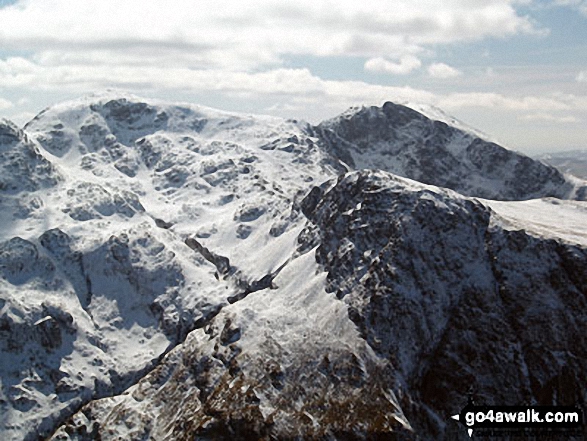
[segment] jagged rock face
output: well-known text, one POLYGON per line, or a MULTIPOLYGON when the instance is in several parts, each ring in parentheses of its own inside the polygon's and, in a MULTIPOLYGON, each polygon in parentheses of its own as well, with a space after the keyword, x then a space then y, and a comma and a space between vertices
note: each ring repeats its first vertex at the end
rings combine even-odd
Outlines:
POLYGON ((552 167, 448 125, 440 121, 434 121, 409 108, 388 102, 380 108, 372 107, 351 111, 319 125, 316 129, 321 135, 330 151, 354 169, 380 169, 425 183, 453 189, 464 195, 501 200, 519 200, 550 196, 562 198, 571 196, 584 201, 584 191, 577 195, 573 190, 574 184, 566 179, 559 171, 552 167))
POLYGON ((136 212, 145 212, 137 196, 130 191, 113 189, 109 191, 97 183, 82 182, 73 185, 67 192, 68 200, 65 207, 63 208, 63 212, 68 214, 73 220, 83 221, 118 214, 122 216, 132 217, 136 212))
MULTIPOLYGON (((111 100, 101 105, 91 105, 90 109, 103 116, 112 134, 118 138, 124 144, 128 144, 133 142, 143 136, 165 128, 169 119, 165 111, 161 111, 154 106, 141 102, 132 102, 125 98, 111 100)), ((84 126, 86 131, 91 132, 91 126, 84 126)), ((205 125, 205 119, 202 125, 205 125)))
POLYGON ((346 176, 331 190, 325 194, 309 215, 319 229, 320 243, 316 255, 318 262, 328 270, 328 290, 351 305, 351 317, 373 334, 367 336, 372 347, 382 350, 388 356, 393 355, 395 368, 407 377, 414 375, 414 361, 430 353, 443 329, 450 313, 464 292, 492 290, 491 270, 484 245, 489 216, 488 210, 480 204, 416 186, 406 189, 405 181, 383 173, 357 173, 346 176), (415 346, 409 339, 403 342, 393 337, 405 333, 421 343, 415 346), (362 308, 367 308, 370 312, 365 315, 362 308))
POLYGON ((22 131, 9 121, 3 120, 0 124, 0 198, 5 195, 12 195, 24 192, 30 192, 55 185, 62 179, 52 163, 43 156, 39 150, 22 131))
POLYGON ((407 189, 400 179, 381 173, 360 173, 346 176, 317 203, 310 204, 305 211, 316 225, 320 245, 315 256, 328 272, 328 289, 349 306, 349 314, 373 349, 394 366, 393 382, 400 385, 410 397, 411 405, 402 409, 410 422, 425 439, 444 439, 446 416, 463 406, 464 397, 472 391, 478 402, 510 404, 522 403, 572 405, 586 397, 582 385, 587 383, 587 271, 587 249, 530 236, 523 231, 507 231, 490 224, 491 212, 481 204, 449 194, 422 188, 407 189))
POLYGON ((402 414, 385 381, 387 377, 381 367, 367 364, 345 348, 321 348, 307 344, 292 353, 285 352, 271 337, 265 340, 259 354, 252 354, 239 344, 240 329, 232 327, 231 319, 222 314, 205 329, 192 333, 183 345, 167 357, 163 363, 123 396, 92 402, 55 433, 53 440, 114 439, 150 439, 173 440, 210 439, 372 439, 411 436, 400 422, 402 414))

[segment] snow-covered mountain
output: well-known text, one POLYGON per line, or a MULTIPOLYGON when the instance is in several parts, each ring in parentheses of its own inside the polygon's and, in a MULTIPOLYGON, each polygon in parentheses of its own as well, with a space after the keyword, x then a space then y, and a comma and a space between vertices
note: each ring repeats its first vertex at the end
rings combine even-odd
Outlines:
POLYGON ((461 409, 472 387, 480 400, 502 404, 574 402, 586 379, 587 203, 551 198, 515 202, 506 200, 553 196, 584 199, 584 183, 479 138, 472 132, 436 123, 411 110, 388 103, 381 109, 359 109, 315 127, 299 121, 223 112, 189 104, 171 104, 120 94, 104 94, 57 105, 42 112, 21 130, 7 121, 0 124, 0 380, 0 428, 2 439, 193 439, 197 435, 209 439, 375 439, 458 439, 447 416, 461 409), (389 172, 448 186, 452 191, 400 177, 389 172), (450 152, 453 166, 440 166, 450 152), (506 201, 473 199, 462 194, 506 201))
MULTIPOLYGON (((329 151, 349 165, 353 169, 375 168, 425 183, 453 189, 464 195, 501 200, 521 200, 548 196, 583 200, 587 200, 587 189, 584 182, 564 175, 556 169, 479 137, 479 133, 457 124, 460 128, 446 124, 450 119, 441 114, 443 121, 431 119, 408 107, 388 102, 381 107, 354 108, 331 120, 323 122, 317 127, 317 131, 324 140, 329 151)), ((438 111, 428 113, 438 115, 438 111)))

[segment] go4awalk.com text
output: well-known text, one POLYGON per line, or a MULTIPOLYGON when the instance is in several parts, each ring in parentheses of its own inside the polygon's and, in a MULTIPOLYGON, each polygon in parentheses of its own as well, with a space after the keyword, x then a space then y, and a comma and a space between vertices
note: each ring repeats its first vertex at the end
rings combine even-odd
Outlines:
POLYGON ((573 406, 477 406, 470 403, 459 413, 451 417, 464 425, 470 436, 475 432, 481 435, 491 429, 491 435, 508 432, 524 430, 553 431, 580 432, 583 427, 583 412, 579 407, 573 406))

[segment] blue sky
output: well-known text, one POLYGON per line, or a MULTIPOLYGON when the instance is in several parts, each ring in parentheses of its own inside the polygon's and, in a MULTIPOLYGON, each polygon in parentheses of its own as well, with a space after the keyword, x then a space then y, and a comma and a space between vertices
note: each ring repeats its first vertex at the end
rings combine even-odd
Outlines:
POLYGON ((530 154, 587 147, 587 0, 406 0, 320 1, 300 0, 290 4, 273 0, 225 1, 199 0, 170 0, 166 2, 62 0, 0 0, 0 115, 22 124, 50 104, 113 87, 148 97, 194 102, 228 110, 272 114, 317 122, 337 114, 354 105, 380 105, 386 101, 432 104, 490 135, 508 147, 530 154))

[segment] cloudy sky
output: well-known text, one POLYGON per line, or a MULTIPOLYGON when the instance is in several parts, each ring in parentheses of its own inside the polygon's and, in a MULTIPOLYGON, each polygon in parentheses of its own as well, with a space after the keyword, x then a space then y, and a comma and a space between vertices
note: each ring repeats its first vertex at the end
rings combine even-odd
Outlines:
POLYGON ((509 147, 529 154, 587 147, 587 0, 298 0, 290 2, 271 0, 0 0, 0 115, 21 124, 52 103, 113 87, 148 97, 194 102, 227 110, 264 113, 316 121, 333 116, 354 105, 379 105, 386 101, 427 103, 434 105, 496 138, 509 147))

